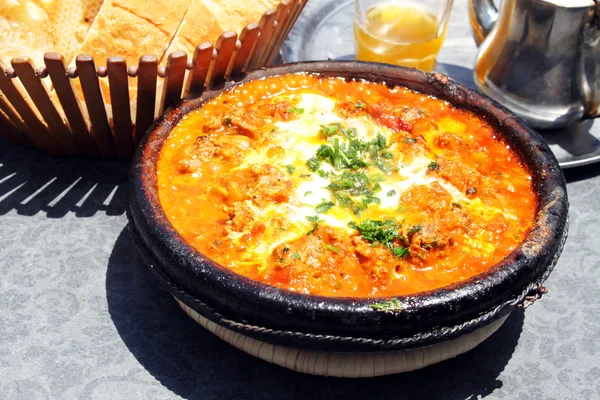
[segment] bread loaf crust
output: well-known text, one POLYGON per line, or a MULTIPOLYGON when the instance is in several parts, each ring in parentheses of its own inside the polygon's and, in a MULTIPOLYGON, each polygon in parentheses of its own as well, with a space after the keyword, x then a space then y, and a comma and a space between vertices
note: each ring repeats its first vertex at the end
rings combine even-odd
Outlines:
MULTIPOLYGON (((97 65, 105 65, 108 57, 115 56, 124 57, 128 65, 137 65, 140 56, 146 54, 152 54, 162 58, 181 24, 190 4, 190 0, 107 0, 103 4, 90 29, 78 53, 91 55, 95 58, 97 65)), ((109 105, 110 101, 107 79, 100 79, 105 102, 109 105)), ((130 100, 134 100, 136 96, 136 85, 130 83, 130 100)))
POLYGON ((64 56, 66 60, 71 60, 77 53, 81 47, 82 43, 102 5, 105 0, 32 0, 38 5, 46 11, 56 40, 56 47, 47 51, 51 50, 60 52, 64 56))
POLYGON ((4 64, 8 66, 12 58, 17 57, 28 57, 38 66, 43 65, 43 59, 44 53, 53 49, 57 48, 57 44, 50 20, 45 10, 41 7, 32 1, 26 0, 0 0, 0 36, 3 41, 0 53, 1 59, 4 64))
POLYGON ((164 60, 170 54, 175 51, 182 50, 188 54, 188 57, 192 57, 197 46, 202 43, 208 41, 214 43, 220 34, 222 33, 221 26, 215 16, 205 5, 201 0, 192 0, 190 6, 182 23, 165 54, 164 60))

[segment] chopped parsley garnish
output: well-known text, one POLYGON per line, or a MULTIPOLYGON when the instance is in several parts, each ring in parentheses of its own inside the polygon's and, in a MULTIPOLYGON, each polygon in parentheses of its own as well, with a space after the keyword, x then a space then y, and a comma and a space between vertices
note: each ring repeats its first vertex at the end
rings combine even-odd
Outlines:
POLYGON ((321 219, 319 218, 320 217, 316 215, 314 216, 306 216, 306 219, 311 222, 313 222, 313 227, 307 233, 307 235, 311 235, 314 233, 318 226, 319 222, 321 222, 321 219))
POLYGON ((328 137, 332 136, 340 132, 341 128, 341 124, 337 123, 331 123, 333 124, 324 125, 320 125, 320 129, 319 133, 323 136, 328 137))
POLYGON ((423 115, 425 112, 426 111, 422 109, 418 109, 418 111, 419 115, 423 115))
POLYGON ((429 170, 434 171, 438 171, 440 168, 439 164, 437 164, 437 163, 433 161, 429 163, 428 168, 429 170))
POLYGON ((317 206, 316 213, 325 213, 334 205, 349 209, 357 216, 371 204, 381 203, 380 199, 373 195, 381 190, 380 182, 384 180, 384 175, 398 168, 392 164, 394 157, 388 149, 387 138, 379 132, 372 140, 368 141, 357 138, 357 130, 353 128, 347 128, 338 123, 320 125, 319 135, 327 140, 327 144, 321 144, 313 156, 306 161, 307 168, 321 177, 329 180, 328 188, 333 192, 333 202, 325 202, 317 206), (375 167, 382 171, 382 175, 371 176, 366 173, 370 167, 375 167), (321 167, 323 162, 332 166, 334 170, 325 172, 321 167), (359 199, 353 198, 355 196, 363 196, 359 199))
POLYGON ((291 165, 286 165, 285 167, 288 173, 288 174, 293 175, 294 171, 295 171, 295 167, 291 165))
POLYGON ((351 140, 348 145, 336 138, 335 137, 330 145, 321 145, 317 151, 316 156, 318 160, 327 162, 333 166, 336 170, 349 169, 356 169, 369 166, 361 157, 360 149, 356 147, 360 141, 358 140, 351 140))
POLYGON ((311 157, 313 158, 308 159, 306 163, 307 167, 313 172, 315 172, 319 169, 320 165, 320 164, 319 160, 315 157, 311 157))
POLYGON ((293 253, 293 255, 292 253, 291 258, 296 260, 301 258, 300 254, 297 252, 293 253))
POLYGON ((232 122, 231 118, 227 117, 223 118, 222 122, 224 126, 230 126, 232 122))
POLYGON ((408 230, 407 235, 410 236, 414 235, 416 233, 421 231, 422 230, 422 226, 420 225, 415 225, 408 230))
POLYGON ((335 192, 342 190, 346 191, 351 195, 357 196, 358 195, 372 195, 381 189, 377 178, 367 176, 365 172, 361 171, 355 172, 345 171, 339 175, 332 174, 328 188, 335 192))
POLYGON ((318 171, 317 169, 317 173, 320 177, 324 178, 327 178, 329 176, 329 172, 326 172, 321 169, 319 169, 318 171))
POLYGON ((357 130, 354 128, 342 128, 341 131, 342 134, 349 139, 353 139, 356 138, 357 134, 357 130))
POLYGON ((370 195, 365 195, 367 196, 364 196, 361 202, 361 204, 365 206, 365 207, 370 204, 377 204, 381 203, 381 201, 378 197, 370 195))
POLYGON ((422 230, 422 226, 420 225, 416 225, 412 227, 407 231, 407 237, 409 241, 412 241, 415 234, 416 234, 422 230))
POLYGON ((318 161, 323 161, 328 163, 333 166, 336 170, 365 168, 371 165, 377 166, 384 172, 388 172, 392 166, 385 165, 381 158, 389 160, 393 159, 393 155, 388 151, 384 151, 387 147, 386 142, 386 138, 380 133, 372 140, 368 142, 355 138, 357 134, 355 128, 341 128, 339 124, 333 124, 329 125, 321 125, 321 134, 326 135, 330 144, 322 144, 316 152, 315 157, 310 158, 306 163, 314 173, 318 168, 318 161), (336 138, 330 137, 340 131, 349 141, 340 141, 340 138, 336 138), (367 155, 370 159, 372 163, 367 163, 367 155))
POLYGON ((306 191, 304 195, 305 196, 307 196, 313 193, 312 191, 306 191))
MULTIPOLYGON (((380 133, 378 133, 376 138, 375 138, 369 143, 379 150, 383 150, 387 147, 386 144, 386 138, 380 133)), ((371 153, 373 159, 373 153, 371 153)))
POLYGON ((393 190, 389 190, 386 194, 386 196, 390 197, 395 195, 397 194, 396 190, 392 189, 393 190))
POLYGON ((400 301, 401 300, 395 299, 391 299, 389 300, 385 300, 378 303, 375 303, 371 305, 372 309, 377 311, 392 312, 396 312, 403 311, 404 307, 400 301))
POLYGON ((338 206, 348 209, 352 210, 353 214, 358 216, 361 212, 367 209, 370 204, 380 203, 381 200, 377 197, 370 195, 365 195, 361 201, 355 201, 348 195, 343 192, 334 192, 334 198, 338 206))
POLYGON ((364 239, 374 244, 380 244, 386 246, 395 256, 402 257, 408 255, 408 248, 401 245, 406 243, 406 239, 401 235, 400 230, 401 225, 391 219, 388 219, 384 221, 372 220, 368 219, 357 224, 353 222, 349 222, 349 226, 354 229, 359 231, 364 239))
POLYGON ((315 207, 315 212, 319 213, 320 214, 325 213, 335 205, 334 202, 322 200, 324 201, 315 207))
POLYGON ((406 144, 413 144, 417 142, 418 141, 414 138, 410 137, 406 138, 402 141, 406 144))
POLYGON ((340 250, 337 248, 333 246, 326 244, 325 243, 324 247, 336 253, 340 253, 340 250))
POLYGON ((303 114, 304 112, 304 108, 294 107, 292 107, 287 110, 290 113, 303 114))
POLYGON ((361 102, 359 102, 356 104, 356 108, 358 108, 362 109, 366 108, 366 104, 361 102))

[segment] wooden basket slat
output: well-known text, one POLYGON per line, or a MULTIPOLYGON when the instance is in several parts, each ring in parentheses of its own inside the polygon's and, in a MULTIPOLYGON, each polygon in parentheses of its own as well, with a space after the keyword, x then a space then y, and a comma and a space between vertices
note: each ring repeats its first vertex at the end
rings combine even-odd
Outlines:
MULTIPOLYGON (((284 0, 280 2, 277 8, 277 26, 272 36, 271 43, 277 43, 282 35, 286 28, 286 24, 293 8, 292 0, 284 0)), ((269 52, 266 52, 264 57, 265 63, 270 63, 271 61, 276 55, 279 49, 277 46, 270 46, 269 52)))
POLYGON ((152 55, 145 55, 140 58, 138 68, 138 96, 136 113, 134 143, 137 145, 147 130, 152 124, 154 120, 156 97, 156 91, 158 71, 158 60, 156 56, 152 55))
POLYGON ((200 95, 203 91, 213 57, 216 58, 216 51, 211 43, 205 42, 196 47, 192 60, 192 68, 189 74, 185 92, 185 96, 194 95, 200 95))
POLYGON ((243 74, 246 70, 262 67, 272 62, 307 0, 283 0, 277 7, 264 13, 259 23, 248 24, 238 37, 234 32, 224 32, 215 44, 202 43, 195 50, 190 62, 186 63, 188 56, 183 52, 172 53, 167 59, 167 67, 159 67, 158 57, 142 56, 137 66, 128 69, 124 57, 112 57, 107 60, 107 67, 97 67, 91 56, 81 55, 76 58, 76 70, 66 67, 64 58, 56 53, 48 53, 45 58, 46 67, 38 70, 28 59, 13 59, 17 77, 0 63, 0 132, 8 140, 25 145, 32 145, 51 154, 81 154, 109 158, 130 159, 137 144, 154 121, 164 109, 177 103, 183 98, 201 95, 206 88, 219 84, 230 76, 243 74), (137 94, 134 103, 130 103, 129 82, 135 83, 137 94), (102 91, 100 79, 108 79, 109 95, 102 91))
POLYGON ((268 48, 270 38, 271 38, 274 27, 276 21, 277 13, 276 9, 269 9, 261 18, 259 24, 261 33, 259 37, 258 41, 253 52, 253 57, 249 65, 248 69, 253 69, 260 65, 260 61, 263 57, 268 48))
POLYGON ((250 60, 251 53, 257 41, 260 30, 258 23, 251 23, 245 27, 240 35, 238 40, 241 44, 240 47, 235 56, 235 60, 231 70, 231 75, 244 73, 250 60))
POLYGON ((64 57, 57 53, 45 53, 44 60, 49 76, 55 91, 69 124, 75 140, 79 148, 83 150, 83 154, 91 156, 98 156, 99 152, 90 133, 88 124, 84 117, 79 100, 75 94, 73 84, 67 75, 64 57))
POLYGON ((109 89, 113 115, 113 126, 116 154, 118 159, 126 160, 130 158, 134 150, 129 90, 126 60, 122 57, 109 57, 107 61, 107 70, 109 85, 109 89))
POLYGON ((16 130, 19 134, 22 140, 22 145, 29 146, 35 146, 35 143, 31 141, 28 137, 28 129, 27 127, 8 101, 0 91, 0 109, 2 112, 15 127, 16 130))
POLYGON ((211 76, 211 84, 224 80, 228 71, 228 69, 231 64, 233 53, 234 53, 237 40, 237 34, 232 31, 222 33, 216 42, 217 56, 211 76))
POLYGON ((187 60, 187 54, 183 51, 175 51, 168 56, 166 70, 166 74, 163 85, 164 85, 162 99, 161 113, 167 108, 177 104, 181 98, 186 70, 187 60))
MULTIPOLYGON (((261 48, 260 52, 257 52, 256 55, 260 55, 257 62, 253 67, 256 67, 261 65, 265 65, 268 55, 273 46, 274 40, 278 30, 279 24, 278 20, 280 7, 278 7, 273 9, 274 18, 272 16, 272 22, 268 21, 263 31, 263 35, 261 39, 261 43, 264 39, 264 44, 261 48)), ((269 12, 265 13, 268 17, 269 12)))
POLYGON ((76 142, 70 130, 64 123, 62 117, 52 102, 46 87, 36 73, 35 67, 30 59, 26 58, 14 58, 11 63, 16 73, 18 78, 45 121, 49 130, 56 140, 63 151, 69 155, 75 155, 80 153, 80 149, 76 142))
POLYGON ((3 112, 0 106, 0 138, 10 143, 15 144, 24 145, 28 145, 27 139, 21 134, 13 123, 7 115, 3 112))
MULTIPOLYGON (((273 46, 279 51, 290 32, 295 22, 299 16, 302 11, 308 0, 295 0, 291 12, 291 16, 287 20, 285 29, 279 39, 277 43, 273 46)), ((269 60, 270 63, 273 60, 269 60)), ((272 56, 274 57, 276 54, 272 56)))
POLYGON ((29 103, 17 87, 15 82, 7 76, 4 64, 0 60, 0 89, 23 121, 27 128, 26 133, 28 140, 41 150, 53 155, 62 155, 63 152, 54 138, 50 134, 46 126, 38 117, 35 112, 31 107, 29 103))
POLYGON ((92 57, 88 55, 80 55, 76 57, 76 64, 78 76, 89 117, 91 124, 91 133, 102 156, 106 158, 114 158, 116 154, 114 141, 109 124, 104 102, 97 75, 95 63, 92 57))

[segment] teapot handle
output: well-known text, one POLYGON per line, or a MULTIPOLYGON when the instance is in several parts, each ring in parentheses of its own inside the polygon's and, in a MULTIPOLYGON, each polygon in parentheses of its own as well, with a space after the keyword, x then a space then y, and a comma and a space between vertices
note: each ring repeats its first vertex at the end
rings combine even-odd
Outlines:
POLYGON ((469 17, 477 45, 480 45, 493 27, 498 17, 498 10, 493 1, 494 0, 469 0, 469 17))
POLYGON ((578 65, 578 79, 579 89, 584 107, 584 119, 596 118, 600 117, 600 0, 595 5, 595 14, 590 24, 584 26, 580 61, 578 65))

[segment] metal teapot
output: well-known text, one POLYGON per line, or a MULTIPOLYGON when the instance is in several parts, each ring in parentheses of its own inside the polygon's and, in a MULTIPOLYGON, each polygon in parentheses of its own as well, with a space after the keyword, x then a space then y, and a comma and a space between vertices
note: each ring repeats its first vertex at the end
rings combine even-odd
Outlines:
POLYGON ((502 0, 499 11, 491 0, 470 0, 470 19, 476 41, 480 46, 474 69, 474 80, 481 91, 507 107, 530 123, 533 127, 543 129, 564 127, 584 118, 594 118, 600 116, 600 36, 596 0, 502 0))

